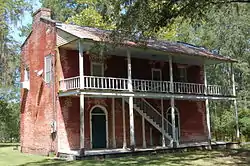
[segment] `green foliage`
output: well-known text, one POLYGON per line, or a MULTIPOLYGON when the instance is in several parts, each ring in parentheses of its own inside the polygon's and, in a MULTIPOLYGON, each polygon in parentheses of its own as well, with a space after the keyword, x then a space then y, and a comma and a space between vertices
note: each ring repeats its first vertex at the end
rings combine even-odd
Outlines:
POLYGON ((11 37, 12 30, 10 26, 16 25, 23 15, 24 11, 30 11, 31 7, 28 0, 0 0, 0 61, 0 141, 5 141, 8 139, 13 138, 18 139, 19 131, 19 90, 15 88, 17 88, 17 82, 19 78, 19 68, 20 64, 19 57, 20 49, 20 44, 11 37))
MULTIPOLYGON (((216 8, 212 8, 208 13, 205 20, 201 22, 191 22, 190 18, 184 21, 180 19, 170 26, 171 30, 169 30, 169 27, 163 28, 159 31, 158 36, 163 39, 169 39, 173 41, 182 41, 207 48, 211 50, 216 50, 219 54, 237 59, 240 63, 235 63, 234 68, 235 77, 237 89, 237 94, 239 101, 243 98, 249 98, 250 93, 249 89, 250 75, 250 43, 249 45, 250 37, 250 33, 249 29, 250 21, 250 4, 245 5, 238 5, 239 9, 234 6, 230 5, 231 6, 221 7, 218 12, 216 8), (167 35, 170 33, 169 38, 167 35)), ((221 140, 225 139, 234 141, 235 137, 235 119, 234 110, 230 109, 230 102, 213 102, 210 106, 212 113, 212 123, 214 134, 216 138, 221 140)), ((229 64, 219 64, 215 65, 208 65, 208 84, 216 84, 226 86, 230 86, 231 83, 230 78, 230 68, 229 64)), ((249 137, 249 128, 248 128, 250 121, 249 114, 244 114, 239 118, 241 134, 249 137)), ((242 115, 242 110, 247 106, 239 104, 240 115, 242 115)), ((249 113, 249 108, 244 110, 249 113)))
POLYGON ((108 30, 109 29, 114 29, 114 26, 111 25, 107 23, 103 20, 103 18, 94 8, 90 7, 83 10, 78 14, 74 16, 73 16, 67 20, 67 23, 73 23, 82 26, 88 26, 95 27, 108 30))
POLYGON ((53 19, 64 22, 69 18, 73 16, 74 16, 79 13, 85 8, 84 5, 77 3, 77 0, 44 0, 40 0, 42 7, 44 7, 48 8, 52 10, 52 19, 53 19))

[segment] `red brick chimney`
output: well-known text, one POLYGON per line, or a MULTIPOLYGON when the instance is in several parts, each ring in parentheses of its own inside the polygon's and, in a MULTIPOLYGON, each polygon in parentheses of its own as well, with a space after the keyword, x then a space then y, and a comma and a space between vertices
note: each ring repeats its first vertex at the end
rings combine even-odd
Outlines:
POLYGON ((33 23, 40 21, 41 16, 42 17, 45 17, 51 19, 51 9, 45 8, 41 8, 39 9, 35 12, 33 14, 33 23))

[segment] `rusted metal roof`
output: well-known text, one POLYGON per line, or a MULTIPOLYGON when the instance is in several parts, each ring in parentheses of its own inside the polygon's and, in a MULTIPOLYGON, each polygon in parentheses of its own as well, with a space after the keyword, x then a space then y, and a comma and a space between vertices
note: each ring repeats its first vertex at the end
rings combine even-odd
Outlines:
MULTIPOLYGON (((219 60, 221 61, 236 62, 237 60, 217 54, 202 47, 192 45, 187 43, 181 42, 173 42, 158 40, 149 40, 141 42, 134 42, 126 40, 127 41, 123 40, 120 44, 126 45, 132 47, 144 47, 149 48, 174 54, 178 54, 195 56, 199 56, 207 58, 219 60)), ((61 23, 57 22, 56 24, 57 28, 62 30, 79 38, 84 39, 90 39, 90 40, 106 42, 112 43, 112 40, 109 38, 112 33, 111 31, 98 29, 98 28, 89 27, 85 27, 76 25, 61 23)))

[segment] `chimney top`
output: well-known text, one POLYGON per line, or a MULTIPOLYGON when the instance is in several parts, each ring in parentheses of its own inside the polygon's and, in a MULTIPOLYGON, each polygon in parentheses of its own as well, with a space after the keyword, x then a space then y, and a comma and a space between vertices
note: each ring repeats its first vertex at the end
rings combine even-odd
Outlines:
POLYGON ((33 13, 33 22, 38 21, 39 21, 41 17, 44 17, 51 18, 51 9, 45 8, 41 8, 39 9, 33 13))

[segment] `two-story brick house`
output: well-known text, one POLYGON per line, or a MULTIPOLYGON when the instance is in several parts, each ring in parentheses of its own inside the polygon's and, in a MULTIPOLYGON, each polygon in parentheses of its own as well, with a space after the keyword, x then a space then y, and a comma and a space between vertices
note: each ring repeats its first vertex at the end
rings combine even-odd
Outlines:
MULTIPOLYGON (((236 106, 235 93, 235 88, 225 87, 217 85, 209 85, 206 80, 205 65, 220 63, 234 63, 232 59, 214 54, 204 49, 184 43, 175 43, 163 41, 147 40, 143 44, 125 41, 113 47, 108 38, 111 32, 89 27, 83 27, 56 22, 50 18, 50 10, 43 8, 34 13, 32 31, 22 46, 21 87, 21 148, 23 152, 46 154, 51 151, 66 153, 82 149, 86 151, 94 149, 138 148, 154 147, 158 146, 167 147, 179 146, 180 144, 192 142, 211 141, 208 100, 234 100, 236 106)), ((232 86, 234 87, 234 82, 232 78, 232 86)))

